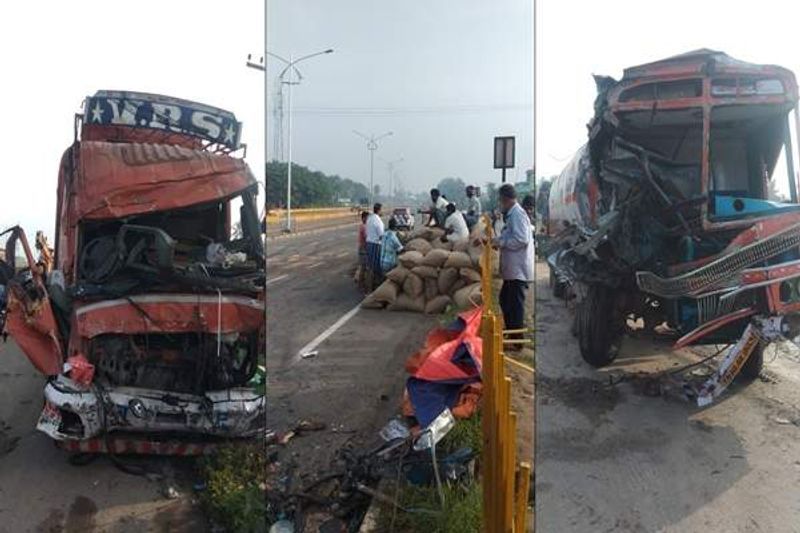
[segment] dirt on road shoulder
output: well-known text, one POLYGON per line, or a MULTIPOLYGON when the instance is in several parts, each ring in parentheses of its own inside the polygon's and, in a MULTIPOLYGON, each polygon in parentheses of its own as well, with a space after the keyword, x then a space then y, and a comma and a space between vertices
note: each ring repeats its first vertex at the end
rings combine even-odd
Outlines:
POLYGON ((797 531, 800 518, 800 366, 791 356, 772 356, 768 348, 763 378, 749 384, 736 383, 715 403, 703 410, 673 395, 659 395, 628 382, 616 383, 620 376, 666 370, 700 357, 687 350, 675 353, 667 345, 626 336, 618 359, 610 366, 597 371, 583 361, 570 330, 571 316, 563 301, 549 295, 545 265, 539 263, 537 273, 537 434, 536 509, 538 533, 597 531, 641 532, 764 531, 797 531))

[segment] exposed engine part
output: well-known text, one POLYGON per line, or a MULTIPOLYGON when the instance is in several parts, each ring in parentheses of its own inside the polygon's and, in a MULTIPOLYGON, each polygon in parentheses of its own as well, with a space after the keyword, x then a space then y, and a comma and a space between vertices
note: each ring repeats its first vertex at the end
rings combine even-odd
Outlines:
POLYGON ((258 346, 256 336, 235 334, 220 336, 219 343, 216 335, 202 334, 103 335, 90 340, 88 359, 96 366, 96 378, 107 386, 125 386, 200 394, 206 391, 242 386, 250 380, 256 371, 258 346))

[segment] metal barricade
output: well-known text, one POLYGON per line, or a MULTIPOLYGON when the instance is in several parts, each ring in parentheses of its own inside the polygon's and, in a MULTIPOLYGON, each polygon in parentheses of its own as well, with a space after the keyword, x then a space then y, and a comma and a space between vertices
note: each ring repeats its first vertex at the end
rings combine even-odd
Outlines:
MULTIPOLYGON (((482 474, 483 508, 484 531, 488 533, 521 533, 526 531, 527 518, 527 504, 530 485, 531 464, 526 461, 518 461, 516 454, 517 417, 511 410, 511 380, 505 374, 502 320, 496 304, 493 283, 494 260, 491 245, 486 244, 481 259, 483 313, 482 318, 482 373, 483 389, 482 422, 483 441, 482 474)), ((485 216, 487 238, 490 244, 493 236, 491 224, 485 216)))

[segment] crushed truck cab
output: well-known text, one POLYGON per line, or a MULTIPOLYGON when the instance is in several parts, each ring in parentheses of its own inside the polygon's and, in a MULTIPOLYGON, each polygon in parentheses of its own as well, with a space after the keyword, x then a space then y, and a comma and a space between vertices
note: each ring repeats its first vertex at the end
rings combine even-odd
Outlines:
POLYGON ((264 427, 265 399, 253 386, 265 355, 264 253, 256 202, 257 182, 240 154, 245 150, 239 139, 241 125, 232 113, 201 104, 153 94, 101 91, 86 99, 83 114, 76 117, 76 140, 62 156, 58 180, 55 249, 49 265, 35 262, 24 232, 18 226, 7 231, 6 258, 25 256, 27 265, 17 269, 8 284, 6 329, 37 369, 49 377, 44 393, 45 405, 37 427, 57 441, 79 441, 120 433, 183 438, 251 437, 264 427), (234 209, 239 221, 232 226, 234 209))
POLYGON ((613 362, 622 334, 631 320, 642 323, 647 331, 668 331, 676 337, 675 348, 698 344, 731 344, 729 367, 750 376, 757 376, 763 362, 763 348, 769 341, 798 336, 797 317, 800 307, 800 221, 791 127, 798 125, 798 88, 793 72, 778 66, 746 63, 715 51, 705 49, 626 69, 621 80, 596 76, 595 114, 588 126, 588 140, 550 186, 547 209, 548 260, 553 291, 577 301, 574 329, 584 360, 597 367, 613 362), (770 197, 779 163, 785 164, 790 201, 777 201, 770 197))

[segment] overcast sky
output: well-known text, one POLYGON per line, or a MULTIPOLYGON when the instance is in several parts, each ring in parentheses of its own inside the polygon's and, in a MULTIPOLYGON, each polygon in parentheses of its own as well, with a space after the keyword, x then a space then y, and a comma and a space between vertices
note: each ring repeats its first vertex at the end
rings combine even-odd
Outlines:
MULTIPOLYGON (((675 0, 654 10, 646 8, 644 3, 630 0, 580 1, 539 1, 537 5, 537 144, 538 174, 546 176, 559 173, 572 155, 587 140, 586 124, 592 116, 596 92, 592 74, 604 74, 619 79, 624 68, 700 48, 719 50, 744 61, 779 65, 800 73, 800 56, 797 52, 797 18, 786 12, 786 1, 765 0, 733 8, 733 3, 718 1, 707 2, 675 0)), ((775 173, 782 191, 787 190, 784 164, 780 162, 775 173)))
POLYGON ((224 3, 208 0, 139 0, 129 3, 84 0, 54 1, 41 2, 5 2, 0 20, 0 71, 2 75, 3 123, 0 133, 2 152, 0 207, 0 227, 21 223, 31 239, 37 229, 43 229, 53 239, 57 177, 61 154, 73 142, 73 118, 84 98, 99 89, 127 90, 158 93, 196 101, 229 110, 243 123, 242 141, 249 145, 247 160, 256 176, 263 180, 263 75, 245 66, 247 53, 260 54, 264 46, 264 3, 260 0, 246 0, 224 3))
MULTIPOLYGON (((517 168, 509 174, 510 179, 524 179, 524 171, 532 166, 533 45, 532 0, 483 0, 412 0, 401 2, 379 2, 359 0, 270 0, 268 10, 268 48, 277 55, 297 57, 329 48, 335 53, 312 58, 298 65, 304 80, 292 93, 295 107, 293 161, 315 169, 369 183, 369 156, 364 141, 351 132, 355 129, 367 134, 395 133, 381 143, 376 155, 386 160, 405 159, 397 168, 408 190, 418 191, 429 188, 444 177, 453 176, 481 185, 490 180, 499 181, 499 173, 492 168, 492 138, 499 135, 517 136, 517 168)), ((385 191, 388 185, 386 165, 376 159, 375 181, 385 191)), ((281 62, 269 60, 273 79, 281 62)), ((269 88, 273 103, 275 85, 272 81, 269 88)), ((267 146, 272 160, 272 140, 267 146)))

